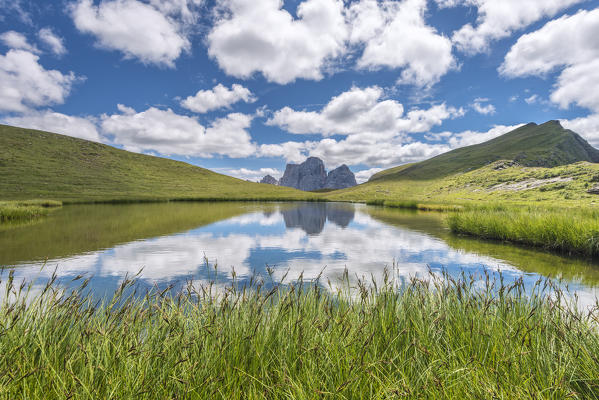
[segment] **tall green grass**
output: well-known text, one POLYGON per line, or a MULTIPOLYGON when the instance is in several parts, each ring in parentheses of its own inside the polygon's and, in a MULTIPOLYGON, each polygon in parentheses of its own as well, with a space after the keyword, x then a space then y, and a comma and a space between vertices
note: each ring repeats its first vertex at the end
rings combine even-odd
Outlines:
POLYGON ((483 277, 482 282, 471 275, 455 281, 448 277, 414 280, 404 286, 396 286, 390 279, 367 286, 360 282, 353 292, 346 284, 330 292, 315 284, 276 285, 270 290, 254 279, 252 287, 188 286, 181 294, 155 290, 141 298, 130 293, 135 283, 126 279, 112 299, 100 305, 78 290, 69 295, 57 289, 52 279, 39 295, 27 295, 28 286, 15 284, 9 275, 3 304, 0 309, 0 397, 10 399, 161 399, 165 398, 214 399, 303 399, 322 398, 357 399, 425 398, 444 399, 599 398, 599 340, 597 307, 588 313, 568 304, 567 295, 553 289, 550 281, 540 281, 527 294, 521 280, 509 285, 483 277))
POLYGON ((465 206, 454 204, 440 204, 424 202, 420 202, 413 200, 388 200, 376 199, 365 202, 367 205, 382 206, 390 208, 406 209, 411 210, 429 211, 448 212, 461 211, 465 206))
POLYGON ((26 221, 38 218, 42 216, 47 214, 47 210, 41 207, 29 206, 25 207, 11 206, 4 206, 0 205, 0 223, 10 222, 17 221, 26 221))
POLYGON ((18 206, 24 206, 22 207, 32 206, 48 208, 53 208, 60 207, 64 204, 60 201, 44 199, 34 199, 32 200, 22 200, 18 201, 0 202, 0 204, 4 203, 8 204, 12 204, 18 206))
POLYGON ((0 223, 18 222, 35 220, 36 219, 46 215, 48 212, 48 208, 55 207, 59 207, 63 204, 57 201, 47 200, 28 200, 24 201, 0 201, 0 223))
POLYGON ((591 210, 559 209, 552 209, 529 207, 497 207, 470 209, 466 211, 453 214, 448 217, 448 224, 453 232, 475 236, 480 238, 507 241, 569 254, 577 254, 594 257, 599 255, 599 212, 591 210))

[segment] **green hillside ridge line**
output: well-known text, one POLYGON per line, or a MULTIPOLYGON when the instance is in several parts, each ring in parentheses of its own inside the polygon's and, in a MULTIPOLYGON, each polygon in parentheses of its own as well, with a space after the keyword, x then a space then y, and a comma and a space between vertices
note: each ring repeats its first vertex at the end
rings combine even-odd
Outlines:
POLYGON ((564 129, 558 121, 549 121, 540 125, 530 123, 489 141, 480 144, 459 148, 424 161, 416 163, 404 165, 379 172, 371 177, 370 181, 385 180, 401 180, 410 179, 419 180, 436 179, 448 176, 471 171, 485 166, 499 160, 511 160, 523 166, 530 167, 555 167, 585 161, 595 163, 599 162, 599 150, 595 149, 585 140, 573 131, 564 129))
POLYGON ((107 145, 63 135, 36 130, 0 125, 0 200, 53 199, 65 202, 147 201, 184 199, 207 200, 306 200, 316 196, 295 189, 248 182, 179 161, 126 151, 107 145))
POLYGON ((409 179, 380 179, 351 188, 324 194, 327 199, 333 201, 360 201, 364 202, 393 201, 415 201, 423 204, 425 209, 430 209, 431 204, 438 206, 445 205, 473 205, 492 202, 502 202, 527 204, 531 202, 548 206, 599 206, 599 195, 589 193, 588 190, 599 183, 599 164, 583 162, 550 168, 536 167, 527 167, 516 165, 500 169, 495 169, 504 162, 499 161, 492 164, 469 172, 436 179, 423 180, 409 179), (513 189, 500 185, 518 183, 523 188, 513 189), (560 181, 553 183, 554 178, 560 178, 560 181), (539 182, 529 186, 528 182, 539 182))
POLYGON ((400 166, 380 172, 367 183, 351 188, 323 193, 310 193, 284 187, 248 182, 179 161, 130 152, 107 145, 52 133, 0 125, 0 200, 54 199, 68 203, 164 201, 169 200, 311 200, 365 202, 384 200, 399 201, 405 200, 437 204, 464 204, 481 201, 567 203, 571 205, 593 205, 599 203, 599 196, 587 192, 599 183, 599 152, 577 134, 563 128, 556 120, 539 125, 532 123, 484 143, 454 150, 425 161, 400 166), (517 190, 510 189, 508 184, 516 182, 523 187, 517 190))
POLYGON ((575 132, 563 128, 558 121, 550 121, 540 125, 530 123, 484 143, 457 149, 421 162, 406 164, 379 172, 364 184, 323 195, 330 201, 361 201, 377 204, 393 202, 399 206, 408 205, 412 208, 446 210, 456 208, 446 206, 483 204, 491 202, 501 202, 527 204, 531 202, 546 206, 597 206, 599 200, 599 163, 599 152, 575 132))

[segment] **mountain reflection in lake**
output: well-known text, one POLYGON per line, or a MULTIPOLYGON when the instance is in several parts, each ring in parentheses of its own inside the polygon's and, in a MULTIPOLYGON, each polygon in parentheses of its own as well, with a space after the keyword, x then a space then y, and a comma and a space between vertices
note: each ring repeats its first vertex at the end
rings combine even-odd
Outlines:
POLYGON ((60 282, 68 285, 77 275, 93 276, 91 287, 96 295, 102 296, 115 290, 126 274, 132 275, 144 268, 138 284, 142 286, 179 286, 189 279, 200 285, 215 279, 222 285, 229 283, 234 269, 237 281, 243 284, 257 274, 269 284, 267 269, 272 267, 274 280, 281 279, 289 270, 288 279, 296 278, 303 272, 304 279, 314 279, 322 272, 321 283, 337 285, 347 267, 351 280, 381 278, 385 267, 392 267, 393 277, 402 282, 413 276, 426 276, 430 271, 439 272, 443 269, 455 276, 463 271, 477 273, 501 271, 506 280, 523 277, 529 287, 541 276, 561 277, 587 303, 593 302, 599 270, 592 263, 506 245, 456 237, 445 229, 440 214, 424 214, 342 203, 167 203, 159 204, 66 206, 38 224, 0 231, 0 265, 15 267, 16 279, 37 280, 40 286, 56 271, 60 282))
POLYGON ((353 205, 344 205, 329 203, 308 203, 289 209, 281 210, 286 228, 300 228, 309 235, 315 235, 320 234, 323 230, 327 221, 328 221, 340 227, 344 228, 348 226, 354 218, 355 214, 355 210, 353 205))

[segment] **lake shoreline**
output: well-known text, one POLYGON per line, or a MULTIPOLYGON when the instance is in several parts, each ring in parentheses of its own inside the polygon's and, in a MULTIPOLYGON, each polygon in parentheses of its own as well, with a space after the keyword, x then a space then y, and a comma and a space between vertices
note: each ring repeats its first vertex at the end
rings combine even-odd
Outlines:
POLYGON ((533 248, 540 248, 560 254, 582 256, 595 258, 599 257, 599 238, 593 233, 599 230, 599 224, 594 222, 599 217, 599 213, 588 207, 577 210, 573 208, 561 206, 548 207, 543 205, 501 202, 486 203, 479 201, 456 203, 436 203, 405 200, 334 200, 321 197, 308 198, 299 200, 292 198, 252 198, 184 197, 182 198, 138 198, 74 201, 60 201, 39 199, 15 201, 0 201, 0 225, 6 227, 11 223, 28 222, 37 220, 47 215, 49 208, 72 205, 172 203, 182 202, 213 203, 230 203, 234 202, 263 203, 350 203, 426 212, 438 212, 448 214, 446 224, 454 233, 467 235, 485 240, 499 240, 533 248), (571 222, 563 215, 565 211, 582 215, 575 231, 563 227, 571 222), (514 221, 522 217, 523 211, 527 211, 526 222, 515 228, 514 221))

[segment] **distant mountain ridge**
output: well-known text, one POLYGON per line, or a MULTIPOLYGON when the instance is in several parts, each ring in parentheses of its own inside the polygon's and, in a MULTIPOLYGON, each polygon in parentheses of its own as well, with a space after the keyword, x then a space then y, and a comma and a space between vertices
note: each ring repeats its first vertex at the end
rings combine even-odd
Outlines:
POLYGON ((261 180, 261 183, 290 187, 305 191, 312 191, 324 189, 343 189, 358 185, 357 184, 355 176, 348 167, 344 164, 333 170, 327 174, 323 161, 317 157, 310 157, 300 164, 287 164, 284 174, 279 181, 268 175, 261 180))
POLYGON ((383 180, 424 180, 440 178, 477 169, 499 160, 511 160, 520 165, 531 167, 552 167, 584 161, 599 163, 599 151, 593 147, 577 133, 562 127, 559 121, 549 121, 540 125, 530 123, 489 141, 480 144, 459 148, 424 161, 400 166, 382 171, 372 176, 368 182, 383 180))

